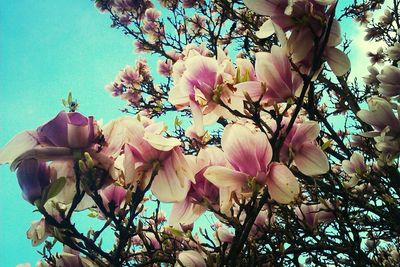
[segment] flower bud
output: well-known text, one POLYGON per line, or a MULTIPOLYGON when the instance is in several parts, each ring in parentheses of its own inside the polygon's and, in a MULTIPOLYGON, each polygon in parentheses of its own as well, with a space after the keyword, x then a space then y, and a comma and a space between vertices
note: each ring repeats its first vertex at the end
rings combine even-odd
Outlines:
POLYGON ((40 163, 35 159, 24 159, 20 164, 17 170, 17 176, 18 182, 22 191, 23 197, 28 201, 33 204, 36 200, 41 198, 42 192, 44 188, 50 184, 50 171, 48 166, 44 163, 40 163))
MULTIPOLYGON (((185 266, 196 267, 205 267, 206 265, 204 258, 202 257, 200 253, 194 250, 187 250, 189 251, 184 251, 179 254, 178 258, 181 263, 185 266)), ((178 262, 174 265, 176 266, 180 266, 182 265, 178 262)))

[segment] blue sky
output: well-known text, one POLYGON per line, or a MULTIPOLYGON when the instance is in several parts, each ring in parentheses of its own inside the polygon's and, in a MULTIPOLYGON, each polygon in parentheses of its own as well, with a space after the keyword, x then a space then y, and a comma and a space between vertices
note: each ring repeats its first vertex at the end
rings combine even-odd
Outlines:
MULTIPOLYGON (((0 0, 1 5, 0 14, 0 95, 1 99, 0 120, 0 147, 4 146, 15 134, 28 129, 33 129, 52 118, 62 109, 61 98, 65 98, 70 90, 79 101, 81 112, 87 115, 93 115, 98 119, 103 118, 105 122, 122 115, 118 109, 124 106, 123 101, 112 97, 104 90, 104 86, 113 80, 118 71, 128 64, 133 64, 137 56, 133 53, 132 40, 117 30, 109 28, 110 22, 107 14, 100 14, 89 0, 39 0, 28 0, 10 1, 0 0)), ((0 166, 0 208, 2 212, 0 218, 0 266, 14 266, 19 263, 28 262, 34 264, 40 257, 25 236, 31 221, 41 218, 38 213, 32 213, 33 207, 22 199, 15 175, 9 171, 8 166, 0 166)))
MULTIPOLYGON (((102 118, 106 122, 121 115, 117 108, 123 107, 124 103, 104 90, 104 86, 113 80, 118 71, 127 64, 133 64, 136 56, 132 51, 132 40, 116 30, 110 29, 110 21, 108 15, 99 13, 94 7, 92 1, 72 0, 37 0, 5 1, 1 0, 0 19, 0 95, 1 99, 0 122, 0 148, 17 133, 27 129, 33 129, 52 118, 62 109, 61 98, 66 97, 70 90, 79 99, 81 112, 87 115, 93 115, 97 118, 102 118)), ((33 207, 21 198, 21 193, 14 174, 9 171, 8 166, 0 166, 0 209, 2 213, 0 217, 0 266, 14 266, 19 263, 26 262, 35 263, 39 256, 26 237, 26 232, 32 220, 40 219, 39 213, 32 213, 33 207)))

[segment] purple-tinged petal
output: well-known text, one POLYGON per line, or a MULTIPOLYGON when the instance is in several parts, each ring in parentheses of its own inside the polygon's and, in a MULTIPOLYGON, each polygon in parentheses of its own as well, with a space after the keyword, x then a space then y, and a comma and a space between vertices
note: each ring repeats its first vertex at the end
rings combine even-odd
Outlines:
POLYGON ((304 142, 314 141, 319 135, 320 131, 320 127, 316 121, 307 121, 305 122, 297 125, 295 132, 291 141, 292 146, 295 151, 297 147, 301 147, 302 146, 304 142))
POLYGON ((82 125, 80 126, 72 124, 68 124, 67 128, 68 134, 68 147, 75 148, 84 148, 88 146, 90 144, 88 143, 89 137, 89 126, 87 125, 82 125))
POLYGON ((68 133, 67 126, 70 121, 69 117, 67 113, 62 110, 57 116, 42 126, 40 126, 37 130, 39 136, 53 145, 63 147, 68 147, 68 133))
POLYGON ((222 148, 225 153, 227 159, 234 169, 255 177, 258 172, 262 171, 266 172, 267 167, 272 157, 272 149, 267 138, 263 133, 255 131, 253 132, 246 126, 238 124, 232 124, 225 127, 221 142, 222 148))
POLYGON ((31 203, 34 203, 34 201, 41 198, 42 190, 50 184, 50 172, 48 166, 44 163, 40 163, 35 159, 26 159, 22 161, 17 170, 17 176, 20 187, 22 189, 24 198, 31 203))

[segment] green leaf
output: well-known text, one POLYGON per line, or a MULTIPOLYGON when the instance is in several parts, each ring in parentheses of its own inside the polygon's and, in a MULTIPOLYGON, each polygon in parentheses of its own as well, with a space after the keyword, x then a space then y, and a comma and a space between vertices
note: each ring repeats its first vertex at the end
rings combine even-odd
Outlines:
POLYGON ((174 235, 179 237, 183 237, 184 235, 184 233, 182 231, 172 227, 167 227, 165 228, 169 231, 174 235))
POLYGON ((72 94, 73 93, 69 92, 67 101, 69 105, 72 101, 72 94))
POLYGON ((175 119, 175 127, 178 127, 182 125, 182 121, 180 120, 178 116, 176 116, 175 119))
POLYGON ((87 216, 93 218, 97 218, 98 216, 98 212, 92 212, 94 211, 90 212, 87 216))
POLYGON ((65 185, 66 183, 66 178, 64 177, 60 177, 54 181, 49 185, 49 189, 46 197, 46 201, 54 197, 59 194, 65 185))

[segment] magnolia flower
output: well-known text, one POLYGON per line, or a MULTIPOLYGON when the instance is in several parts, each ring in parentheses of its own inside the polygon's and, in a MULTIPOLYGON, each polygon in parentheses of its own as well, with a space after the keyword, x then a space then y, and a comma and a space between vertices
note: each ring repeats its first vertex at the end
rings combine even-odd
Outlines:
MULTIPOLYGON (((327 211, 333 208, 332 207, 328 207, 324 204, 320 203, 321 204, 316 204, 310 205, 302 204, 299 208, 298 206, 295 210, 296 215, 303 224, 308 227, 312 230, 316 229, 319 224, 322 223, 332 221, 335 217, 334 213, 331 211, 327 211)), ((329 203, 326 204, 330 205, 329 203)))
POLYGON ((379 79, 378 81, 377 77, 379 74, 379 73, 378 69, 374 66, 369 66, 367 67, 369 74, 370 75, 363 77, 364 82, 368 85, 374 85, 379 84, 379 79))
POLYGON ((364 156, 356 152, 354 153, 353 153, 349 160, 346 160, 342 161, 342 165, 343 169, 347 174, 351 176, 353 175, 362 174, 367 172, 367 167, 364 162, 364 156))
POLYGON ((145 19, 149 21, 155 21, 161 16, 161 12, 158 10, 154 8, 147 8, 145 12, 145 19))
POLYGON ((37 246, 41 244, 49 235, 50 234, 48 231, 45 220, 43 217, 41 220, 37 221, 33 221, 30 227, 27 232, 27 238, 31 240, 32 244, 32 246, 37 246))
POLYGON ((127 65, 118 75, 116 79, 118 81, 123 85, 127 87, 132 88, 138 89, 140 86, 141 81, 142 83, 143 78, 137 69, 131 66, 127 65))
POLYGON ((103 151, 108 155, 115 158, 119 158, 122 151, 124 156, 120 159, 124 172, 125 180, 125 184, 131 184, 143 190, 148 184, 154 170, 157 169, 157 173, 151 185, 151 190, 156 197, 161 201, 166 202, 173 202, 182 201, 186 196, 190 185, 189 180, 193 180, 193 175, 184 156, 180 147, 180 140, 173 138, 167 138, 163 136, 165 129, 164 123, 153 123, 151 120, 141 116, 140 120, 130 117, 123 117, 112 121, 104 127, 104 134, 108 147, 103 151))
MULTIPOLYGON (((297 64, 302 72, 308 74, 312 66, 314 41, 315 37, 322 35, 323 25, 328 22, 326 18, 328 19, 330 10, 325 7, 332 4, 336 1, 315 1, 259 0, 248 0, 244 2, 250 9, 259 14, 268 16, 269 18, 261 27, 257 34, 258 38, 266 38, 276 32, 282 45, 286 46, 289 54, 293 62, 297 64), (281 39, 286 39, 284 32, 292 31, 288 41, 281 39)), ((338 76, 344 75, 350 67, 350 62, 346 54, 334 47, 339 45, 341 41, 340 29, 338 21, 334 20, 330 30, 328 42, 323 52, 323 56, 327 61, 333 72, 338 76)), ((320 44, 322 44, 324 38, 321 38, 320 44)))
POLYGON ((399 83, 400 79, 400 69, 394 66, 384 66, 380 74, 375 77, 380 81, 380 85, 378 89, 379 92, 384 96, 392 97, 395 96, 400 95, 400 87, 399 83))
POLYGON ((93 144, 95 135, 95 131, 93 117, 89 117, 87 118, 81 114, 77 112, 68 112, 61 111, 55 118, 37 129, 37 133, 39 138, 39 142, 47 144, 58 147, 83 148, 88 147, 93 144))
POLYGON ((24 199, 28 201, 33 204, 36 200, 41 198, 42 192, 50 183, 50 170, 46 163, 39 162, 35 159, 26 159, 22 161, 17 170, 17 177, 19 185, 22 190, 24 199))
MULTIPOLYGON (((64 244, 64 248, 62 253, 57 253, 54 257, 55 262, 55 266, 66 267, 93 267, 97 266, 97 265, 86 257, 80 256, 79 252, 70 248, 64 244)), ((41 261, 40 261, 35 265, 38 267, 48 267, 53 266, 41 261)))
POLYGON ((319 136, 320 130, 318 123, 314 121, 308 121, 300 124, 294 124, 287 137, 286 137, 280 154, 281 160, 288 161, 292 159, 299 171, 307 175, 318 175, 326 173, 329 169, 329 163, 325 154, 314 140, 319 136))
POLYGON ((388 127, 391 133, 395 134, 400 133, 400 121, 395 115, 392 108, 391 104, 386 100, 377 96, 374 96, 368 99, 368 104, 369 110, 361 110, 357 112, 357 116, 363 121, 369 124, 375 128, 377 132, 367 133, 362 134, 370 137, 372 136, 376 136, 387 127, 388 127))
POLYGON ((206 211, 207 207, 202 205, 202 202, 205 198, 211 205, 218 203, 219 197, 218 188, 204 177, 204 173, 208 166, 226 166, 223 152, 219 148, 213 147, 209 147, 201 150, 195 159, 193 156, 190 158, 186 157, 191 166, 191 168, 195 174, 195 183, 192 183, 186 197, 182 202, 176 203, 173 205, 169 222, 172 225, 177 228, 181 225, 187 225, 191 224, 202 214, 206 211))
POLYGON ((157 72, 161 75, 167 77, 170 75, 171 75, 172 69, 172 60, 168 59, 166 60, 158 60, 157 65, 157 72))
POLYGON ((400 43, 396 42, 393 46, 388 48, 387 50, 387 54, 390 59, 395 60, 399 60, 400 58, 400 43))
MULTIPOLYGON (((180 73, 173 73, 175 85, 169 93, 169 101, 180 109, 189 106, 192 112, 194 125, 197 133, 200 136, 204 134, 204 126, 215 122, 221 116, 229 116, 227 111, 220 105, 220 100, 227 105, 231 105, 233 94, 230 88, 225 85, 226 82, 233 83, 234 72, 232 64, 223 51, 219 49, 218 59, 204 56, 193 50, 184 61, 175 63, 173 70, 180 73)), ((242 105, 239 102, 232 105, 242 105)))
POLYGON ((181 263, 186 267, 205 267, 207 266, 205 261, 201 254, 198 252, 194 250, 186 250, 188 251, 183 251, 179 253, 178 260, 180 260, 175 263, 175 267, 182 266, 181 263))
MULTIPOLYGON (((38 127, 36 131, 25 131, 15 136, 0 152, 0 164, 11 163, 14 170, 23 159, 34 158, 46 161, 58 159, 72 159, 72 149, 90 150, 90 147, 94 144, 95 134, 95 127, 93 117, 85 117, 79 113, 73 112, 69 113, 62 111, 53 119, 42 126, 38 127)), ((105 158, 99 158, 104 165, 110 166, 112 164, 105 158)), ((96 153, 92 153, 92 157, 97 157, 96 153)))
POLYGON ((344 183, 345 188, 350 188, 356 186, 360 179, 360 175, 364 174, 368 171, 367 167, 364 162, 364 156, 356 152, 354 153, 353 153, 349 160, 346 160, 342 161, 342 167, 346 174, 350 176, 351 178, 350 180, 344 183))
POLYGON ((127 191, 127 190, 120 186, 118 186, 113 184, 108 186, 103 189, 99 190, 100 191, 99 193, 102 198, 105 209, 106 209, 109 213, 112 206, 115 214, 119 211, 121 205, 125 199, 127 191))
POLYGON ((303 82, 300 76, 294 72, 292 70, 290 62, 286 55, 284 49, 276 46, 272 46, 271 53, 262 52, 256 53, 256 59, 255 70, 257 81, 249 81, 235 85, 240 91, 247 92, 254 102, 260 99, 262 103, 266 103, 270 105, 287 101, 289 99, 295 97, 296 93, 302 86, 303 82))
POLYGON ((247 193, 251 191, 249 187, 249 181, 253 180, 262 186, 266 185, 271 198, 280 203, 285 204, 292 202, 299 193, 299 185, 295 177, 292 173, 285 165, 275 162, 271 162, 272 156, 272 149, 267 138, 267 136, 255 129, 251 129, 244 125, 238 124, 232 124, 225 127, 222 137, 221 145, 227 160, 231 167, 215 166, 208 167, 203 175, 220 189, 220 204, 222 212, 227 212, 231 206, 231 193, 247 193))

